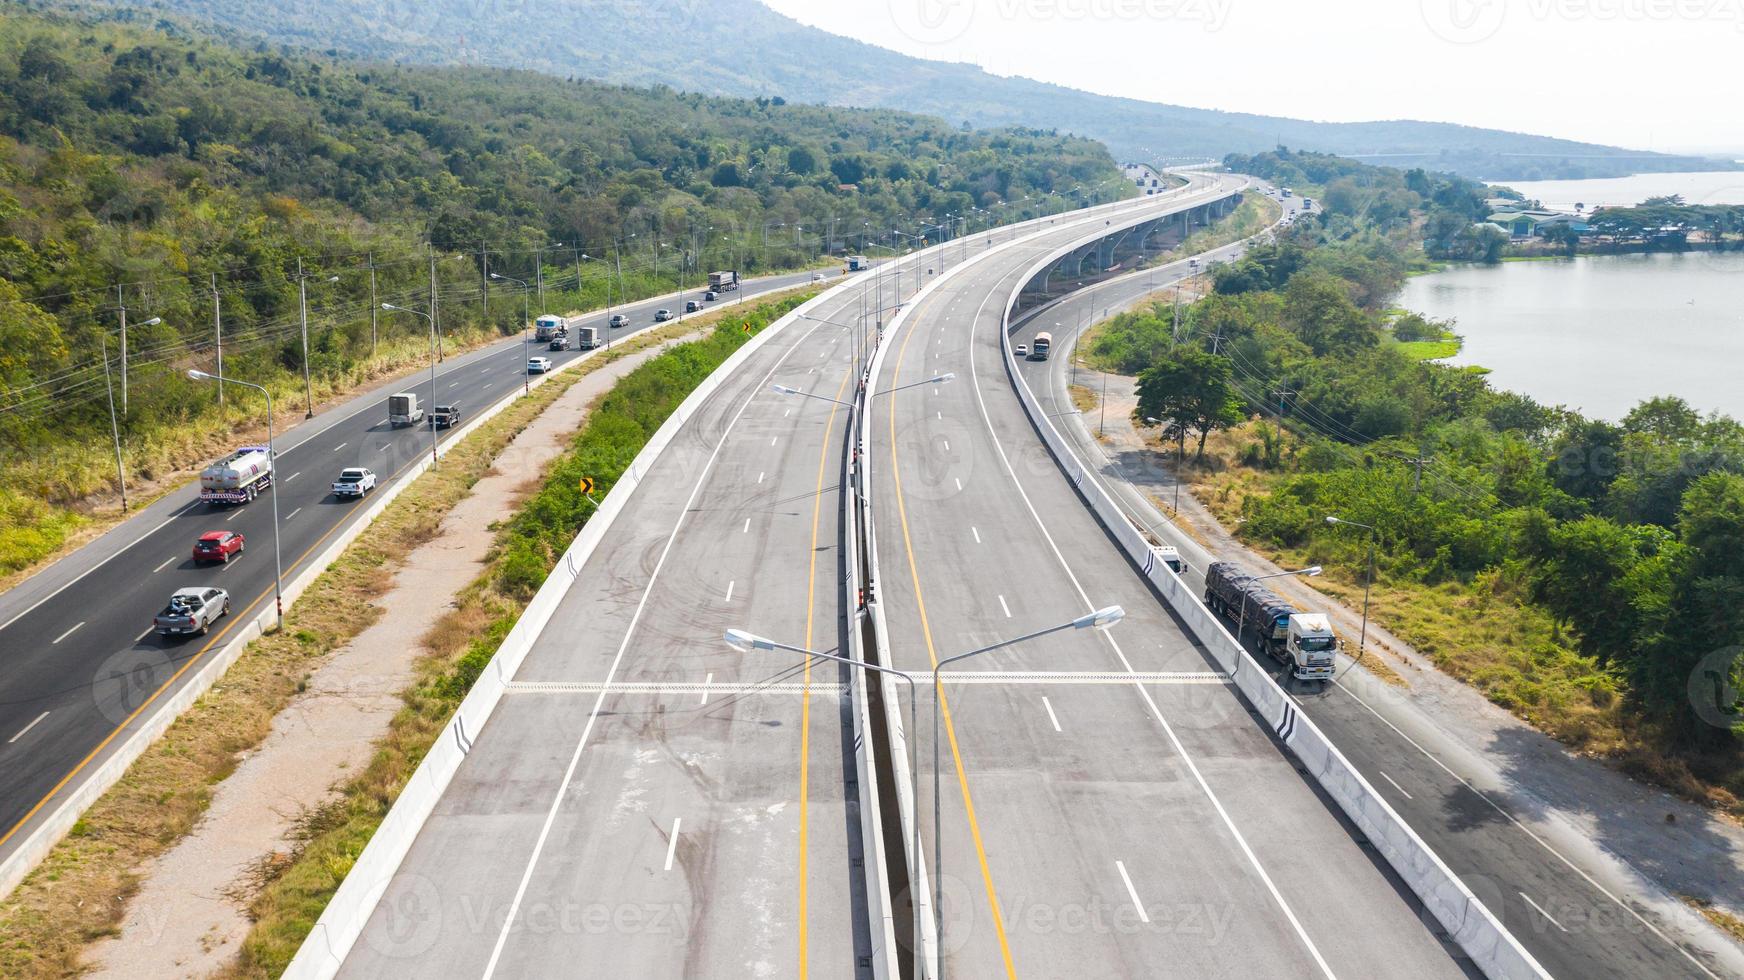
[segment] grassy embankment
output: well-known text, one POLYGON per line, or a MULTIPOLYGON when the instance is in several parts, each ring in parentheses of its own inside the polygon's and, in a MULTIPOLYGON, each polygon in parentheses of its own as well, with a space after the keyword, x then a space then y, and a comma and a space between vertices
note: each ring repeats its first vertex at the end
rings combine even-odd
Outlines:
MULTIPOLYGON (((557 375, 448 450, 441 469, 423 474, 286 612, 286 628, 256 640, 222 678, 89 809, 75 828, 0 907, 0 976, 64 976, 78 971, 78 956, 88 942, 114 932, 149 860, 166 852, 192 829, 211 803, 212 791, 266 735, 275 716, 289 704, 327 655, 373 624, 378 614, 371 600, 383 592, 405 556, 434 535, 442 520, 485 474, 504 447, 569 387, 608 361, 603 357, 557 375)), ((307 814, 302 823, 303 849, 262 863, 255 915, 260 919, 241 970, 248 975, 278 974, 399 789, 545 572, 541 558, 573 534, 583 516, 571 507, 569 523, 558 523, 546 509, 539 518, 519 518, 501 531, 492 567, 422 641, 431 654, 368 768, 348 784, 340 801, 307 814)), ((666 413, 746 336, 735 324, 765 325, 804 297, 768 301, 739 314, 710 313, 726 323, 707 341, 682 345, 641 367, 617 385, 583 431, 607 433, 583 439, 595 451, 580 462, 607 487, 666 413)), ((692 332, 699 324, 691 319, 613 346, 614 358, 692 332)), ((549 501, 556 493, 548 488, 531 502, 549 501)), ((556 465, 577 463, 578 450, 556 465)))

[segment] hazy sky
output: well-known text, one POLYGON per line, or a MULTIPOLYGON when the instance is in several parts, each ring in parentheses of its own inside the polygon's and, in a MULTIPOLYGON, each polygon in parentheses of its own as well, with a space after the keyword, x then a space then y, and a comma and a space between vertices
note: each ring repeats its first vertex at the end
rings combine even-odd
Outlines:
POLYGON ((916 56, 974 63, 996 74, 1017 74, 1092 91, 1184 105, 1339 121, 1408 118, 1456 122, 1656 150, 1728 150, 1744 156, 1739 56, 1744 53, 1744 0, 1085 0, 764 0, 770 7, 808 24, 916 56))

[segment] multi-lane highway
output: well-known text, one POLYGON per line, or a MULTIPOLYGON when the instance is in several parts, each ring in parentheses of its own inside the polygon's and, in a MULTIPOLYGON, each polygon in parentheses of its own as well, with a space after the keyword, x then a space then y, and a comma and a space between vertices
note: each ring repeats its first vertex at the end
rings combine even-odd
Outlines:
MULTIPOLYGON (((77 781, 109 752, 244 621, 273 603, 272 501, 264 495, 248 505, 218 510, 198 502, 196 485, 166 495, 113 530, 0 597, 0 645, 7 669, 0 673, 0 857, 4 857, 77 781), (168 641, 150 633, 151 619, 175 589, 195 585, 223 587, 232 596, 232 613, 206 637, 168 641), (228 564, 198 566, 190 559, 194 539, 207 530, 239 531, 248 542, 244 555, 228 564)), ((327 488, 343 466, 364 466, 376 471, 384 488, 432 450, 429 427, 390 428, 385 397, 391 391, 416 391, 426 403, 458 404, 469 417, 499 400, 521 394, 528 355, 546 355, 560 366, 582 352, 552 352, 516 337, 440 363, 434 382, 426 371, 368 392, 303 422, 301 405, 277 405, 279 425, 294 418, 299 424, 278 434, 278 505, 287 582, 363 509, 363 504, 331 497, 327 488)), ((670 296, 615 309, 629 317, 630 326, 609 331, 615 340, 651 327, 655 308, 674 304, 670 296)), ((724 302, 806 283, 813 274, 797 273, 750 282, 724 302)), ((584 320, 607 334, 604 314, 584 320)), ((235 447, 213 445, 214 458, 235 447)))
MULTIPOLYGON (((1468 883, 1547 970, 1560 977, 1715 977, 1744 974, 1737 950, 1707 930, 1689 911, 1637 878, 1615 856, 1585 840, 1498 774, 1497 763, 1454 737, 1384 684, 1369 684, 1342 659, 1340 680, 1329 684, 1288 681, 1279 665, 1272 671, 1305 711, 1438 854, 1468 883)), ((1153 500, 1168 500, 1174 484, 1144 461, 1111 450, 1092 436, 1096 418, 1076 416, 1068 390, 1077 331, 1218 260, 1235 258, 1242 246, 1236 245, 1199 256, 1197 268, 1186 260, 1088 287, 1028 314, 1010 340, 1030 344, 1039 330, 1052 332, 1058 356, 1018 364, 1024 380, 1132 518, 1187 558, 1186 580, 1202 593, 1204 566, 1215 557, 1197 539, 1173 526, 1153 500)), ((1275 663, 1254 649, 1260 664, 1275 663)))
MULTIPOLYGON (((1402 884, 1351 833, 1100 528, 1041 444, 1010 388, 999 343, 1005 305, 1042 247, 1070 242, 1081 228, 1038 237, 1035 247, 991 255, 947 280, 912 307, 886 353, 878 389, 908 383, 936 371, 955 371, 961 382, 920 395, 903 394, 871 409, 873 506, 880 519, 881 588, 897 667, 925 673, 940 659, 1119 604, 1127 618, 1107 632, 1068 632, 962 663, 946 674, 944 704, 944 950, 957 975, 1151 976, 1164 971, 1186 975, 1455 977, 1467 972, 1464 963, 1425 926, 1402 884)), ((930 777, 930 745, 922 745, 922 784, 930 777)), ((927 826, 927 849, 941 843, 927 826)))
MULTIPOLYGON (((340 972, 346 975, 550 976, 582 963, 597 975, 869 976, 873 967, 845 677, 833 665, 785 653, 741 653, 722 644, 722 633, 735 627, 824 653, 842 651, 853 604, 845 599, 840 486, 849 415, 840 402, 853 399, 858 316, 894 305, 897 277, 865 275, 755 351, 691 416, 606 532, 540 634, 391 881, 340 972), (415 908, 438 928, 408 928, 406 910, 415 908)), ((972 237, 941 263, 936 253, 902 265, 902 296, 1011 233, 972 237)))

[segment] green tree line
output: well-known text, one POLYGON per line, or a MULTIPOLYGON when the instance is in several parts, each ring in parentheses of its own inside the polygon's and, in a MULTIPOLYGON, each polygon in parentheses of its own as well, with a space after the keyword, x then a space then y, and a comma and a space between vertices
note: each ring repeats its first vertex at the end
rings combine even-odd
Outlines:
POLYGON ((434 284, 444 343, 467 343, 520 329, 524 305, 517 287, 486 272, 544 284, 548 307, 593 307, 671 289, 717 267, 756 272, 801 266, 828 252, 888 250, 897 231, 924 237, 1129 192, 1104 148, 1086 140, 1027 130, 970 131, 919 115, 698 96, 495 69, 406 67, 214 41, 163 21, 155 28, 38 13, 0 6, 0 571, 23 566, 56 547, 86 501, 115 487, 107 396, 113 386, 129 474, 144 478, 193 464, 223 447, 226 431, 260 418, 260 406, 234 396, 221 414, 214 388, 185 382, 185 367, 212 368, 221 325, 226 373, 271 386, 281 406, 300 410, 305 366, 320 398, 423 355, 422 320, 379 316, 380 301, 428 308, 434 284), (298 285, 309 294, 308 356, 304 356, 298 285), (120 306, 127 309, 127 373, 121 377, 120 306))
POLYGON ((1173 421, 1190 437, 1264 419, 1240 450, 1241 461, 1268 474, 1265 492, 1245 497, 1241 534, 1255 541, 1361 568, 1366 539, 1324 521, 1331 514, 1378 527, 1380 577, 1422 585, 1424 601, 1474 601, 1479 593, 1512 595, 1549 615, 1568 643, 1525 652, 1546 661, 1571 657, 1569 689, 1527 697, 1621 698, 1635 737, 1687 761, 1702 779, 1743 796, 1744 658, 1744 425, 1723 415, 1703 415, 1675 395, 1649 399, 1614 424, 1490 387, 1481 371, 1424 361, 1400 349, 1399 342, 1446 335, 1447 325, 1387 309, 1408 270, 1425 263, 1437 212, 1471 191, 1461 179, 1384 170, 1349 162, 1280 177, 1322 185, 1328 216, 1298 221, 1275 242, 1214 271, 1214 291, 1182 313, 1163 303, 1112 320, 1090 348, 1093 360, 1139 377, 1138 417, 1173 421), (1362 187, 1395 202, 1359 200, 1362 187))

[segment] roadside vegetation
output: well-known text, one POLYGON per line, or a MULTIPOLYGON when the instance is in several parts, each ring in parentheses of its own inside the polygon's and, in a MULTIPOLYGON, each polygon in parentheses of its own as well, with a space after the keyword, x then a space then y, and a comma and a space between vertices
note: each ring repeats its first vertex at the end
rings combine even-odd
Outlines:
POLYGON ((421 362, 428 348, 423 319, 379 312, 379 301, 435 310, 448 350, 520 331, 526 306, 520 286, 487 273, 541 282, 549 309, 593 309, 698 283, 711 268, 756 273, 808 265, 822 253, 861 249, 863 234, 917 229, 978 208, 1003 220, 1080 203, 1087 195, 1131 193, 1101 145, 1033 130, 972 131, 923 116, 636 89, 513 71, 392 65, 218 41, 129 11, 74 16, 0 7, 0 577, 53 554, 88 516, 118 504, 107 395, 113 389, 128 478, 141 484, 204 462, 263 419, 263 405, 232 390, 221 412, 217 386, 188 383, 187 367, 215 368, 217 325, 222 325, 225 372, 272 388, 281 421, 302 410, 305 368, 317 399, 421 362), (124 400, 118 306, 129 319, 124 400), (299 271, 309 300, 307 357, 299 308, 299 271))
MULTIPOLYGON (((1744 816, 1744 621, 1736 613, 1744 594, 1744 426, 1725 416, 1703 416, 1674 395, 1647 400, 1615 424, 1490 388, 1482 372, 1423 359, 1449 342, 1451 326, 1386 309, 1408 271, 1424 262, 1427 233, 1472 213, 1484 189, 1460 178, 1344 163, 1322 191, 1327 214, 1295 223, 1277 242, 1215 272, 1215 292, 1188 308, 1176 343, 1172 309, 1161 305, 1115 320, 1089 347, 1093 363, 1140 377, 1137 418, 1154 417, 1184 426, 1202 498, 1246 543, 1286 563, 1324 564, 1326 591, 1360 603, 1367 537, 1361 529, 1327 524, 1328 515, 1377 526, 1376 617, 1445 670, 1579 751, 1609 758, 1636 775, 1744 816)), ((1267 154, 1231 165, 1288 183, 1297 155, 1267 154)))
POLYGON ((696 387, 750 337, 804 300, 800 295, 725 317, 706 338, 681 344, 643 364, 617 383, 593 408, 569 450, 548 465, 540 487, 501 528, 486 569, 422 639, 430 654, 419 663, 419 677, 403 695, 405 702, 365 770, 341 787, 339 799, 309 819, 303 844, 291 858, 272 867, 249 911, 255 923, 229 976, 256 978, 277 977, 290 961, 433 742, 568 545, 593 513, 594 506, 578 487, 583 475, 596 480, 595 499, 603 497, 662 423, 696 387))
MULTIPOLYGON (((193 828, 210 804, 213 790, 269 732, 274 717, 286 707, 326 656, 368 628, 378 616, 372 600, 390 586, 393 571, 409 553, 434 535, 443 518, 489 470, 501 449, 576 382, 609 361, 601 355, 572 370, 560 372, 445 452, 442 467, 419 477, 286 612, 286 628, 255 640, 212 690, 201 698, 89 809, 72 831, 0 907, 0 977, 56 977, 77 974, 80 951, 91 941, 114 932, 149 860, 166 852, 193 828)), ((444 680, 454 659, 475 644, 496 642, 519 606, 490 592, 475 590, 457 611, 440 620, 425 639, 434 653, 420 683, 442 686, 441 697, 458 704, 457 680, 444 680)), ((353 796, 380 792, 420 757, 429 741, 416 742, 422 724, 439 729, 446 714, 432 722, 413 692, 372 766, 348 787, 346 801, 305 814, 302 833, 310 839, 343 826, 353 796)), ((695 321, 654 329, 613 347, 614 358, 695 330, 695 321)), ((754 307, 733 321, 760 325, 800 299, 785 299, 754 307)), ((258 871, 262 881, 275 884, 304 864, 303 860, 265 862, 258 871)))

